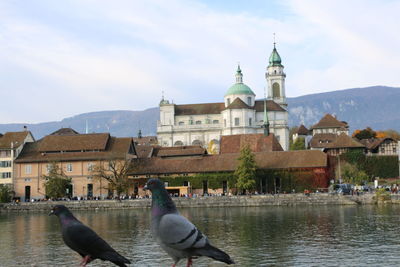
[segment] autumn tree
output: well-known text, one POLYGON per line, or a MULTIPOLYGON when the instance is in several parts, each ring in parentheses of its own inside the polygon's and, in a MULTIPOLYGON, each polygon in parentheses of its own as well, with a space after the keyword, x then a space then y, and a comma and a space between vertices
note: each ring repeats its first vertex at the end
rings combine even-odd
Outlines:
POLYGON ((48 170, 48 174, 46 175, 42 175, 42 178, 45 179, 44 185, 45 187, 46 195, 51 198, 58 199, 56 198, 61 198, 66 196, 66 192, 68 187, 71 183, 71 178, 65 175, 62 169, 57 163, 51 163, 48 170))
POLYGON ((255 183, 256 170, 256 166, 255 157, 250 148, 249 145, 244 145, 241 150, 239 158, 238 159, 239 163, 234 173, 237 178, 236 186, 239 192, 247 192, 253 190, 255 187, 256 181, 255 183))
POLYGON ((110 191, 115 192, 118 199, 120 199, 120 197, 123 192, 128 193, 130 182, 128 176, 135 168, 135 164, 130 158, 120 159, 111 156, 108 160, 101 162, 93 167, 91 174, 93 178, 101 180, 105 180, 107 183, 106 189, 110 191))
POLYGON ((365 128, 367 129, 359 130, 355 130, 352 136, 353 137, 358 139, 359 140, 365 139, 376 138, 376 132, 374 131, 369 127, 365 128))
POLYGON ((399 141, 400 139, 400 133, 392 129, 387 130, 383 131, 385 133, 386 137, 392 138, 393 139, 397 141, 399 141))

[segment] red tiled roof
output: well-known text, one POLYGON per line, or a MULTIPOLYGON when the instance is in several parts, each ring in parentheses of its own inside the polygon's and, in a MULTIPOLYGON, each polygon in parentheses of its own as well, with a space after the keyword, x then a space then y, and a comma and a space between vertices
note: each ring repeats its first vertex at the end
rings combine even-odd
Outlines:
POLYGON ((0 149, 11 149, 11 144, 12 142, 14 147, 19 147, 24 141, 28 134, 30 134, 30 132, 28 131, 23 131, 19 132, 7 132, 2 136, 0 138, 0 149))
POLYGON ((168 147, 164 147, 158 146, 154 148, 153 156, 158 157, 168 157, 189 156, 194 156, 203 155, 207 154, 207 150, 200 146, 184 146, 168 147))
POLYGON ((237 98, 225 109, 249 109, 252 107, 250 107, 239 98, 237 98))
MULTIPOLYGON (((193 173, 234 171, 236 168, 238 163, 239 153, 228 153, 230 154, 208 155, 201 157, 188 158, 182 159, 176 158, 170 159, 156 158, 138 159, 138 164, 139 168, 134 171, 133 175, 146 174, 168 174, 193 173)), ((327 167, 327 155, 321 151, 313 150, 303 150, 301 151, 286 151, 264 152, 255 153, 256 164, 259 169, 280 169, 303 168, 322 168, 327 167)))
POLYGON ((303 124, 298 128, 297 133, 299 135, 308 135, 309 131, 303 124))
MULTIPOLYGON (((283 108, 278 104, 272 100, 268 100, 266 101, 267 107, 267 112, 270 111, 287 111, 283 108)), ((255 107, 256 112, 263 112, 264 110, 264 101, 262 100, 257 100, 259 101, 255 101, 255 107)))
POLYGON ((355 148, 359 147, 360 148, 365 147, 365 146, 356 140, 349 136, 344 133, 338 135, 330 133, 326 133, 322 134, 315 134, 312 138, 310 142, 310 147, 313 148, 355 148))
POLYGON ((230 135, 221 137, 220 151, 221 154, 230 153, 239 153, 241 148, 245 145, 249 145, 251 150, 254 152, 277 151, 284 151, 275 136, 272 133, 268 136, 264 136, 264 134, 240 134, 238 135, 230 135))
POLYGON ((39 149, 42 152, 68 151, 96 150, 105 150, 108 141, 111 136, 107 133, 99 133, 95 134, 90 134, 68 135, 49 135, 44 137, 41 141, 39 149))
POLYGON ((338 128, 343 127, 348 128, 348 124, 345 122, 337 120, 337 119, 330 114, 326 114, 319 122, 311 127, 311 129, 322 128, 333 128, 331 127, 338 128))
POLYGON ((73 129, 71 128, 60 128, 60 129, 50 134, 51 135, 78 135, 79 133, 73 129))
POLYGON ((105 149, 101 151, 97 152, 80 152, 76 151, 72 152, 65 152, 61 153, 53 152, 42 152, 40 149, 42 145, 43 139, 32 143, 27 143, 21 153, 16 160, 17 163, 28 162, 46 162, 69 161, 94 160, 122 159, 129 157, 133 157, 135 154, 133 146, 132 138, 122 138, 110 137, 107 144, 105 149), (129 151, 132 149, 134 151, 129 151))

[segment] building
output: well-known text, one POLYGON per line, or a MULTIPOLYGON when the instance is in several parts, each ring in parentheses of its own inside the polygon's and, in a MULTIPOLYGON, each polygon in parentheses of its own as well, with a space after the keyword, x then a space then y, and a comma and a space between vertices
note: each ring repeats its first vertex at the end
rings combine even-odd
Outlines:
POLYGON ((30 131, 25 130, 20 132, 7 132, 3 135, 0 136, 0 184, 7 184, 11 186, 13 184, 15 172, 14 161, 18 156, 23 149, 24 145, 27 143, 35 141, 33 136, 30 131))
POLYGON ((322 134, 315 134, 310 142, 310 146, 312 150, 320 150, 326 153, 331 156, 337 156, 341 154, 345 153, 351 150, 359 150, 364 151, 365 147, 362 143, 358 142, 356 139, 351 137, 344 133, 342 133, 339 135, 332 133, 324 133, 322 134))
POLYGON ((247 144, 252 152, 266 152, 279 151, 283 151, 283 149, 278 141, 273 134, 266 136, 263 134, 239 134, 241 135, 236 135, 222 136, 221 139, 220 154, 233 153, 240 153, 241 148, 247 144))
POLYGON ((397 156, 398 154, 398 142, 392 138, 387 137, 385 138, 378 138, 364 139, 360 140, 360 143, 364 144, 366 148, 366 155, 370 155, 387 156, 387 155, 392 156, 397 156))
POLYGON ((69 189, 68 195, 71 197, 80 197, 84 198, 99 197, 105 198, 111 193, 107 189, 107 183, 98 179, 92 179, 92 169, 98 164, 102 164, 106 167, 110 160, 129 160, 136 157, 134 144, 131 138, 116 138, 107 133, 85 134, 79 134, 75 132, 62 130, 47 136, 35 142, 27 143, 16 160, 14 188, 17 197, 20 197, 22 201, 33 199, 42 199, 46 197, 43 175, 48 174, 52 164, 57 164, 63 171, 66 175, 72 179, 72 185, 69 189))
POLYGON ((214 146, 218 149, 222 136, 241 134, 273 133, 281 145, 284 150, 288 150, 289 142, 289 134, 287 105, 285 89, 285 81, 286 75, 283 71, 284 67, 281 63, 281 59, 274 45, 274 48, 269 59, 269 63, 266 73, 266 77, 267 99, 261 100, 256 100, 256 96, 252 89, 243 82, 243 74, 239 65, 236 72, 236 83, 231 86, 226 92, 224 96, 224 102, 214 103, 195 104, 179 105, 171 103, 163 98, 160 103, 160 117, 157 128, 157 137, 160 145, 169 146, 200 145, 204 147, 214 146))
POLYGON ((330 114, 325 114, 325 116, 316 124, 311 127, 313 137, 316 134, 321 134, 330 133, 339 135, 342 133, 346 133, 344 134, 349 135, 349 127, 347 123, 348 122, 336 120, 336 117, 335 117, 330 114))

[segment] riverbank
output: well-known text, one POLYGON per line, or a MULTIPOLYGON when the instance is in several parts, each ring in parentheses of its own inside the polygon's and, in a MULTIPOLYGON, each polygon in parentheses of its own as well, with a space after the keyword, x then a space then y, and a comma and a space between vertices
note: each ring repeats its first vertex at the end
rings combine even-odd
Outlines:
MULTIPOLYGON (((363 205, 376 204, 375 194, 352 195, 334 195, 326 193, 315 193, 308 196, 301 194, 287 194, 265 195, 239 196, 221 196, 207 197, 185 198, 174 198, 177 207, 246 207, 269 206, 285 206, 308 205, 363 205)), ((117 209, 137 209, 150 208, 151 204, 151 199, 135 199, 133 200, 125 200, 121 201, 111 200, 72 201, 54 201, 11 204, 0 204, 0 212, 14 211, 18 212, 33 211, 49 211, 53 205, 62 204, 73 210, 117 209)), ((392 195, 390 203, 400 203, 400 195, 392 195)))

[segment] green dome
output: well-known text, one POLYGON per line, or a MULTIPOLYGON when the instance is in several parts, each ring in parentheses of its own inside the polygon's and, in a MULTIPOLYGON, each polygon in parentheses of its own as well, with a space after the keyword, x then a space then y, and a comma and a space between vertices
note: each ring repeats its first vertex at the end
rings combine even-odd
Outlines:
POLYGON ((243 83, 236 83, 230 87, 225 95, 225 96, 230 95, 237 95, 242 94, 251 95, 255 95, 253 91, 247 85, 243 83))
POLYGON ((238 67, 235 77, 236 75, 236 83, 230 87, 225 95, 225 96, 230 95, 246 94, 247 95, 255 95, 253 91, 247 85, 243 83, 242 78, 243 76, 239 64, 238 67))
POLYGON ((269 66, 282 66, 281 63, 281 58, 276 49, 274 45, 274 48, 270 56, 269 61, 269 66))

